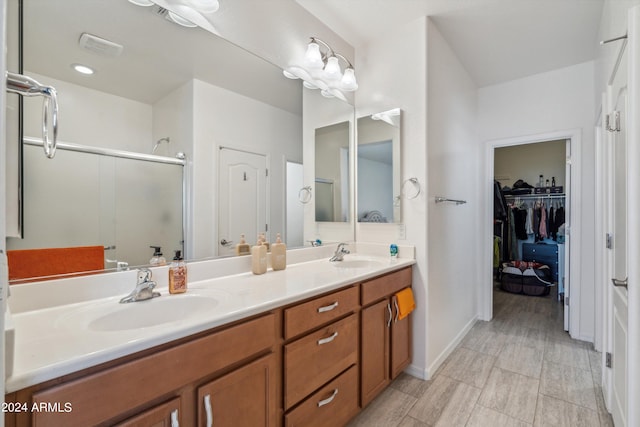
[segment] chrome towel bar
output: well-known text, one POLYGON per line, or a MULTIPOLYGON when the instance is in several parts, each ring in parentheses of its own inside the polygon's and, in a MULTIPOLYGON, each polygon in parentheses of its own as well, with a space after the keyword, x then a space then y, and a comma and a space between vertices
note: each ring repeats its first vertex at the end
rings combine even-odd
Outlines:
POLYGON ((444 197, 437 196, 436 195, 435 200, 436 203, 449 202, 455 203, 457 205, 465 204, 468 202, 465 200, 459 200, 446 198, 444 197))

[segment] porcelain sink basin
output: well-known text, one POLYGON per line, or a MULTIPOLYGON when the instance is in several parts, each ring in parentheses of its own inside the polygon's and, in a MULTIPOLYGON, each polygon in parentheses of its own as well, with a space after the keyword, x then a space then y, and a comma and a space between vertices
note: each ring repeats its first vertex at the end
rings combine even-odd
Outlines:
POLYGON ((58 321, 61 326, 69 328, 79 328, 99 332, 111 332, 154 327, 191 318, 213 309, 219 304, 219 299, 210 296, 192 295, 165 295, 149 300, 123 304, 116 302, 110 301, 108 306, 104 302, 97 307, 85 307, 68 314, 58 321))
POLYGON ((332 265, 337 268, 352 269, 377 268, 383 265, 382 261, 378 259, 366 258, 354 258, 344 257, 343 261, 339 261, 331 262, 332 265))

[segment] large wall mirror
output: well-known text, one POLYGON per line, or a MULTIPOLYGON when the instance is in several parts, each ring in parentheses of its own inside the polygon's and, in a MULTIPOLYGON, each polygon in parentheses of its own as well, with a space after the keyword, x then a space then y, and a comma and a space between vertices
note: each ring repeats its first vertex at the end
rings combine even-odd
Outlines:
POLYGON ((358 140, 357 149, 357 217, 359 222, 382 223, 396 223, 401 222, 401 210, 400 132, 401 110, 398 108, 358 118, 357 123, 358 140))
MULTIPOLYGON (((301 246, 318 230, 307 231, 309 213, 303 209, 288 209, 287 191, 295 194, 300 181, 292 179, 303 163, 303 89, 300 81, 285 79, 280 68, 199 27, 188 28, 171 21, 167 10, 156 5, 142 8, 126 0, 23 0, 23 73, 57 89, 60 106, 59 142, 143 155, 158 162, 59 150, 54 160, 34 159, 37 147, 24 145, 23 189, 25 222, 22 235, 7 238, 8 249, 45 248, 67 246, 104 245, 106 269, 116 266, 109 261, 126 261, 130 267, 147 264, 153 252, 148 246, 162 245, 165 257, 170 258, 174 249, 183 249, 189 261, 228 255, 244 232, 250 244, 261 231, 274 241, 276 232, 282 234, 290 248, 301 246), (73 230, 48 232, 57 226, 53 218, 65 218, 73 230), (94 68, 93 75, 79 74, 72 68, 75 63, 94 68), (185 153, 185 166, 171 164, 177 153, 185 153), (253 167, 241 155, 248 152, 261 165, 253 167), (55 235, 74 236, 61 243, 52 240, 55 235), (235 203, 220 202, 222 191, 235 203), (254 190, 250 195, 242 190, 244 183, 254 190), (87 172, 82 178, 69 172, 87 172), (60 179, 54 186, 43 181, 60 179), (161 207, 156 204, 161 200, 168 203, 161 207)), ((35 99, 24 98, 24 138, 37 141, 40 132, 41 102, 35 99)), ((329 110, 340 104, 353 115, 353 106, 334 99, 317 101, 330 103, 329 110)))

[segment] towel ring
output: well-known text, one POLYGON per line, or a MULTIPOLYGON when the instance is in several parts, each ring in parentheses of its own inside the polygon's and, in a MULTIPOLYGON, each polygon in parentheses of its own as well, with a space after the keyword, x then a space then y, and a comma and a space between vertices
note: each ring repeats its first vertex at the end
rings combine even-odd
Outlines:
POLYGON ((421 187, 419 182, 416 177, 412 177, 405 180, 402 185, 402 189, 401 194, 408 200, 415 199, 421 192, 421 187), (413 184, 413 190, 409 192, 407 190, 407 183, 413 184))
POLYGON ((310 202, 312 195, 312 190, 311 186, 305 186, 300 189, 298 194, 298 198, 299 200, 302 204, 306 204, 310 202))

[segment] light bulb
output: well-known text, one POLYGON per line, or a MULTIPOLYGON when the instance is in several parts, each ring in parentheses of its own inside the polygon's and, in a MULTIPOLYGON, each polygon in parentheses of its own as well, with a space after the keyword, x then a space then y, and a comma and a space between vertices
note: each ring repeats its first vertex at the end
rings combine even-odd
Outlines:
POLYGON ((354 91, 358 89, 358 85, 356 80, 355 73, 353 68, 349 67, 345 71, 341 81, 341 88, 346 91, 354 91))
POLYGON ((318 44, 314 42, 310 42, 308 45, 307 50, 305 54, 305 63, 309 69, 321 69, 324 65, 318 44))
POLYGON ((303 81, 303 86, 309 89, 316 90, 314 89, 318 89, 318 87, 311 83, 307 81, 303 81))
POLYGON ((212 13, 216 12, 219 8, 219 0, 188 0, 192 7, 199 11, 203 13, 212 13))
POLYGON ((335 96, 332 93, 327 90, 322 90, 321 93, 321 95, 327 98, 332 98, 335 96))
POLYGON ((283 75, 288 78, 291 79, 299 79, 299 77, 291 72, 292 71, 287 70, 283 70, 283 75))
POLYGON ((339 80, 342 76, 337 56, 332 56, 328 58, 327 63, 324 69, 325 74, 326 78, 333 80, 339 80))
POLYGON ((169 20, 179 25, 190 28, 194 28, 198 26, 190 20, 183 17, 169 10, 167 16, 169 20))

